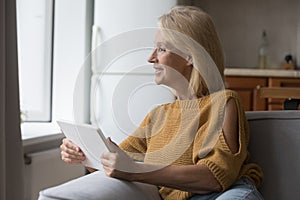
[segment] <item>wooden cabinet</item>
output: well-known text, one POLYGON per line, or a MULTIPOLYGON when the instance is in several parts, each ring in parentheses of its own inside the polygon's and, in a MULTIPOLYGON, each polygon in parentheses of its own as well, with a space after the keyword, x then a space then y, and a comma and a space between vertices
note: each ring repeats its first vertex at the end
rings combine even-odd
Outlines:
POLYGON ((266 78, 256 77, 250 77, 230 76, 226 76, 225 79, 225 83, 227 88, 233 90, 237 92, 246 111, 259 110, 266 110, 267 106, 267 102, 266 99, 264 99, 260 98, 258 94, 258 88, 267 86, 267 80, 266 78))
POLYGON ((227 88, 231 89, 236 91, 240 97, 245 110, 247 111, 262 110, 283 110, 283 101, 286 99, 281 99, 267 98, 269 99, 260 98, 259 91, 260 87, 296 87, 300 88, 300 78, 292 78, 270 77, 256 77, 250 76, 252 77, 242 76, 225 76, 225 83, 227 88))

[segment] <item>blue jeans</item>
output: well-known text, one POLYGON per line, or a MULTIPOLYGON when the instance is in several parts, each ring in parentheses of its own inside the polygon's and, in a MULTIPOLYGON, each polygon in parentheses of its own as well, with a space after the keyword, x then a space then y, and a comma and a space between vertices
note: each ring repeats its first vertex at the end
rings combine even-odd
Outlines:
POLYGON ((214 193, 202 195, 203 194, 197 194, 188 199, 190 200, 239 200, 263 200, 263 198, 259 192, 256 188, 252 183, 251 181, 244 177, 243 177, 229 188, 225 191, 220 193, 214 193))

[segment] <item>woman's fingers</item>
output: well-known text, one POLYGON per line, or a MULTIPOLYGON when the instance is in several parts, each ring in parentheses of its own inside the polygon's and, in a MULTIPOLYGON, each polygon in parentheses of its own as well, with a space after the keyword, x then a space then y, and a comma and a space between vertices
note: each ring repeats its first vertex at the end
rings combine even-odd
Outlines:
POLYGON ((71 149, 78 152, 80 151, 80 148, 73 143, 73 142, 66 138, 64 138, 62 144, 62 145, 68 149, 71 149))
POLYGON ((114 163, 109 160, 105 159, 101 159, 101 165, 102 163, 103 167, 110 168, 114 168, 114 163))
POLYGON ((66 138, 64 138, 60 147, 61 149, 61 157, 64 162, 71 164, 76 163, 80 163, 85 160, 85 156, 78 146, 77 146, 69 140, 66 138))
POLYGON ((79 164, 83 161, 81 160, 73 159, 66 157, 62 156, 62 160, 68 164, 79 164))
POLYGON ((102 163, 102 161, 106 161, 104 162, 108 165, 112 163, 116 162, 117 158, 117 153, 105 152, 103 153, 102 154, 100 158, 102 163))
POLYGON ((71 155, 78 156, 79 157, 84 155, 82 151, 78 150, 76 150, 63 146, 60 148, 65 152, 71 155))
POLYGON ((62 157, 72 159, 81 161, 85 160, 85 156, 83 155, 77 156, 79 155, 70 154, 64 151, 61 151, 61 153, 62 157))

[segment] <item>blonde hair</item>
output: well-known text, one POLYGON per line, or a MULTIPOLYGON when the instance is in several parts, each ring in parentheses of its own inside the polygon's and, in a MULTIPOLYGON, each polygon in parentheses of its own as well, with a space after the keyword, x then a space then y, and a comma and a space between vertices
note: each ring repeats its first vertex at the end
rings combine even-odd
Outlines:
MULTIPOLYGON (((174 31, 181 34, 199 44, 208 54, 211 58, 212 62, 216 65, 219 72, 223 83, 224 59, 223 52, 219 38, 212 20, 210 16, 199 8, 192 6, 176 6, 167 13, 163 15, 159 18, 158 24, 161 29, 174 31)), ((185 53, 191 60, 193 67, 190 78, 189 83, 191 88, 198 97, 206 95, 212 91, 208 89, 207 84, 204 80, 199 71, 203 63, 200 59, 204 57, 199 56, 199 48, 192 48, 186 40, 180 42, 181 37, 174 37, 174 33, 170 34, 167 34, 166 40, 167 40, 177 48, 181 51, 185 53)))

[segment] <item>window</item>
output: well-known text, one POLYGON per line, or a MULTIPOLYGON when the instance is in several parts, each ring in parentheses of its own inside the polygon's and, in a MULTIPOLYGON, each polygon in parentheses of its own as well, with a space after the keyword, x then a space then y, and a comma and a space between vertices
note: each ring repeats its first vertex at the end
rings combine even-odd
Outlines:
MULTIPOLYGON (((60 134, 60 130, 56 122, 58 120, 73 120, 73 94, 76 81, 82 66, 85 62, 90 50, 90 45, 93 16, 93 1, 87 0, 62 0, 58 1, 52 0, 16 0, 17 4, 17 16, 18 42, 20 97, 21 111, 26 115, 21 127, 23 141, 30 144, 49 138, 55 137, 60 134)), ((89 119, 89 88, 90 78, 88 72, 82 78, 78 88, 81 92, 79 100, 81 104, 79 116, 82 122, 87 122, 89 119)))
POLYGON ((17 16, 18 50, 20 97, 20 104, 21 112, 23 113, 22 118, 25 121, 34 121, 45 122, 51 120, 51 105, 52 57, 53 13, 53 0, 17 0, 17 16))

